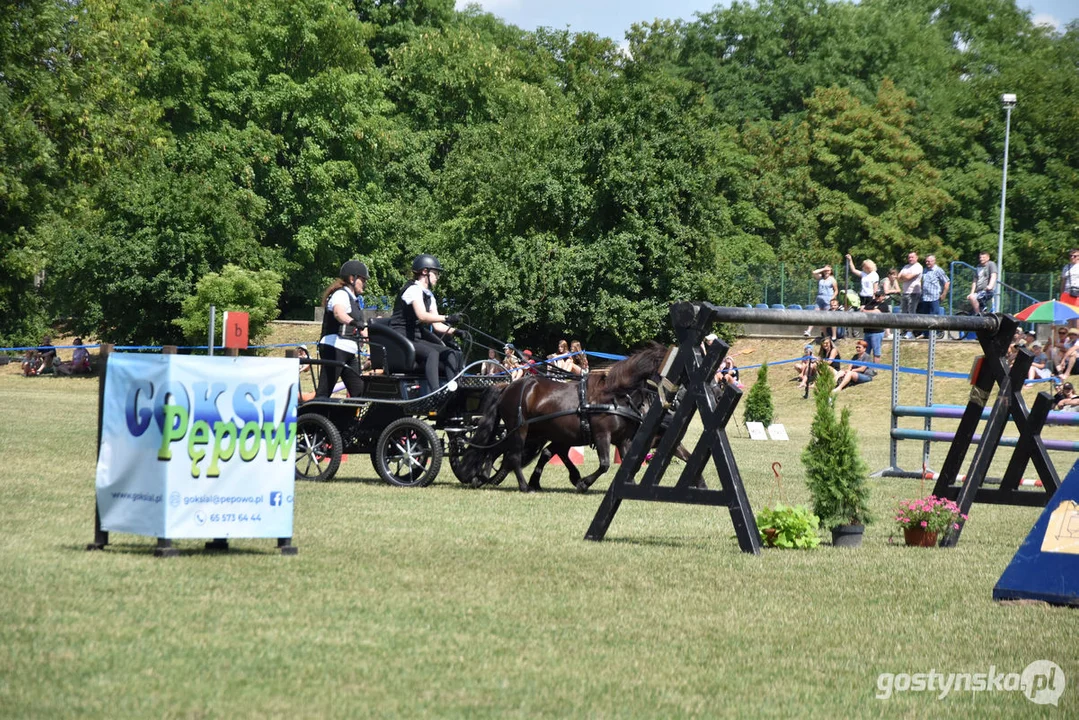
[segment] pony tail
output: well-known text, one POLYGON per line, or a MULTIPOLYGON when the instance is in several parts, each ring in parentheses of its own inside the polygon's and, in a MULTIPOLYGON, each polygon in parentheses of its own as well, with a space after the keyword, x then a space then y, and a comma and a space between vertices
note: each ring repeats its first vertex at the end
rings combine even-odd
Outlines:
POLYGON ((497 451, 497 447, 488 447, 496 444, 494 440, 500 418, 498 408, 498 403, 507 385, 496 385, 489 388, 483 396, 479 411, 481 416, 471 440, 461 456, 460 471, 462 476, 468 479, 475 479, 480 473, 489 458, 494 457, 497 451))

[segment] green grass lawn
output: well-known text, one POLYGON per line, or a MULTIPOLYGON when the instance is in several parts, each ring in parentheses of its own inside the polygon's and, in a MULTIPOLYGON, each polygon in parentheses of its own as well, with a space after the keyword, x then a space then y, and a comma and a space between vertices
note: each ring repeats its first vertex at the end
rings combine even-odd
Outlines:
MULTIPOLYGON (((5 717, 637 716, 980 717, 1073 716, 1079 709, 1079 611, 1035 605, 1000 606, 991 601, 992 587, 1039 514, 1033 509, 976 505, 957 549, 914 549, 891 543, 895 502, 930 490, 917 480, 873 479, 872 501, 877 517, 860 549, 740 553, 725 509, 625 502, 602 544, 582 540, 612 472, 585 497, 570 491, 564 468, 548 468, 544 494, 521 496, 512 484, 476 491, 458 484, 448 470, 428 489, 400 490, 381 484, 365 458, 349 457, 334 483, 297 485, 295 535, 299 556, 281 557, 267 540, 238 540, 226 556, 203 553, 199 541, 180 542, 181 558, 154 560, 152 539, 115 533, 107 552, 84 552, 92 537, 96 379, 28 378, 0 373, 0 461, 4 475, 4 531, 0 538, 0 716, 5 717), (1031 705, 1020 693, 899 693, 888 702, 875 699, 879 673, 1021 672, 1030 662, 1045 659, 1060 665, 1069 681, 1059 707, 1031 705)), ((785 366, 776 366, 769 379, 791 442, 753 442, 731 427, 732 444, 753 506, 807 500, 799 455, 807 440, 813 400, 802 400, 785 366), (782 494, 773 480, 771 464, 782 463, 782 494)), ((838 403, 851 405, 863 453, 874 471, 888 464, 888 374, 841 395, 838 403)), ((801 348, 796 341, 740 341, 744 363, 790 358, 801 348)), ((967 370, 973 353, 970 344, 940 350, 938 368, 967 370)), ((963 380, 937 381, 937 402, 963 402, 969 387, 963 380)), ((924 399, 924 379, 903 375, 901 402, 919 405, 924 399)), ((904 466, 919 467, 921 443, 900 444, 904 466)), ((903 363, 925 368, 924 348, 911 347, 903 363)), ((1061 475, 1068 473, 1075 455, 1053 455, 1061 475)), ((994 466, 997 473, 1011 453, 1005 447, 994 466)), ((932 454, 938 468, 945 448, 932 454)))

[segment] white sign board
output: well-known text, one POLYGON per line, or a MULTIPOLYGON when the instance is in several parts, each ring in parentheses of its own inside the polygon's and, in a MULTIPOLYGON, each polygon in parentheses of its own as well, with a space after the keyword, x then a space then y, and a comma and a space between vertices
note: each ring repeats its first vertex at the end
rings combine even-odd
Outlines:
POLYGON ((767 431, 770 438, 775 441, 788 441, 789 439, 783 424, 773 424, 768 426, 767 431))
POLYGON ((766 432, 765 427, 761 422, 751 422, 746 422, 746 425, 752 440, 767 440, 768 436, 766 432))
POLYGON ((299 388, 297 359, 265 358, 197 357, 171 355, 153 356, 116 353, 109 356, 102 411, 102 438, 97 465, 96 492, 102 530, 169 538, 293 537, 296 407, 299 388))

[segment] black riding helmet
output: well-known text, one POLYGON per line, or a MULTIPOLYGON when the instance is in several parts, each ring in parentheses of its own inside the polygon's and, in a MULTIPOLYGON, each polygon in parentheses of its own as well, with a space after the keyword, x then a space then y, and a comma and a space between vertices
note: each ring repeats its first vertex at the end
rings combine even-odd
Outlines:
POLYGON ((412 264, 412 273, 419 273, 425 270, 434 270, 442 273, 442 268, 437 258, 429 254, 419 254, 414 260, 412 264))
POLYGON ((369 279, 369 272, 366 265, 362 262, 355 260, 350 260, 341 265, 339 276, 342 279, 347 280, 351 277, 355 276, 366 280, 369 279))

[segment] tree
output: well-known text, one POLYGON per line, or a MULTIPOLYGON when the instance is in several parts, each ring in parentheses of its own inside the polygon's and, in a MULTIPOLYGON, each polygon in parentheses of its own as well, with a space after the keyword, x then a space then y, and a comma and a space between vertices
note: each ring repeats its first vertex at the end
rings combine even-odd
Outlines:
POLYGON ((220 312, 245 312, 249 313, 248 326, 249 341, 258 342, 268 330, 270 322, 278 317, 279 311, 277 306, 282 287, 279 275, 270 271, 250 271, 231 264, 225 266, 220 273, 208 273, 198 280, 194 293, 182 301, 182 317, 173 320, 173 324, 180 327, 188 341, 199 342, 208 338, 209 322, 209 309, 212 305, 220 312))
POLYGON ((759 422, 766 426, 770 426, 773 422, 775 410, 770 388, 767 381, 768 375, 768 365, 765 361, 761 367, 756 380, 747 397, 744 418, 744 422, 759 422))
POLYGON ((815 414, 811 426, 810 441, 802 453, 802 461, 806 471, 806 481, 812 500, 813 512, 820 517, 822 526, 830 528, 850 524, 863 524, 873 521, 868 504, 869 489, 867 483, 868 469, 859 452, 856 435, 850 424, 850 408, 845 406, 837 422, 834 406, 835 375, 829 365, 822 365, 814 384, 815 414))
POLYGON ((912 248, 926 254, 940 250, 941 240, 935 231, 938 218, 952 200, 940 186, 940 173, 930 166, 906 129, 913 102, 889 81, 883 81, 873 106, 866 106, 844 88, 819 89, 806 102, 806 120, 796 124, 789 121, 759 126, 745 136, 750 148, 760 159, 763 199, 771 205, 774 230, 773 243, 779 246, 780 257, 829 259, 850 252, 855 255, 882 258, 900 257, 912 248))

